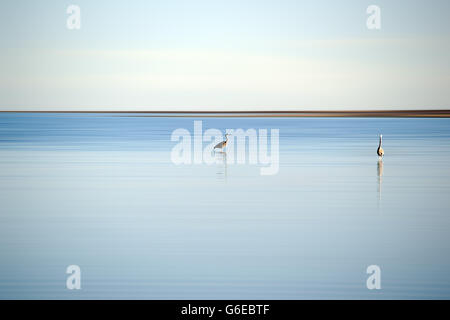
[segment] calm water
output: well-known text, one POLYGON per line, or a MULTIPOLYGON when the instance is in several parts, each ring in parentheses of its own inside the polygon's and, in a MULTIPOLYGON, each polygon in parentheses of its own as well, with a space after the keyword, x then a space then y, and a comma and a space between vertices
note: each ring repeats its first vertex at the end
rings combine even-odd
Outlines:
POLYGON ((222 299, 423 298, 450 299, 450 119, 280 118, 179 118, 108 114, 0 114, 0 298, 55 298, 222 299), (184 128, 193 133, 194 120, 203 120, 203 129, 279 129, 280 167, 277 175, 260 176, 260 165, 225 163, 220 153, 215 164, 175 165, 171 160, 171 150, 177 143, 170 140, 173 129, 184 128), (74 263, 82 269, 82 290, 66 290, 66 268, 74 263), (373 263, 381 267, 381 290, 368 290, 366 268, 373 263), (381 165, 376 155, 379 132, 384 138, 385 159, 381 165))

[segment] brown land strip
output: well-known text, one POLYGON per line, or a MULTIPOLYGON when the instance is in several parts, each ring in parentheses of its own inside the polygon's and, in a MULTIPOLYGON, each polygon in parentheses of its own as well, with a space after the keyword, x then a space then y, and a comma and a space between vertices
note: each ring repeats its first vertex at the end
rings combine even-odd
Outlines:
POLYGON ((41 111, 0 111, 0 113, 70 113, 103 114, 108 113, 120 115, 123 114, 139 114, 139 116, 162 117, 251 117, 382 117, 427 118, 450 118, 450 109, 448 110, 380 110, 342 111, 141 111, 137 110, 131 111, 51 111, 47 110, 41 111))

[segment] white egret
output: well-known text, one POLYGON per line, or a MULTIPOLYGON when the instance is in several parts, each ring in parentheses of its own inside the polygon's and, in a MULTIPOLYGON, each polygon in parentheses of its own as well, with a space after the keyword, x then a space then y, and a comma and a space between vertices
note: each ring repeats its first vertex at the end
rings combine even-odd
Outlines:
POLYGON ((382 135, 380 135, 379 140, 379 145, 377 151, 378 156, 381 158, 384 156, 384 151, 382 147, 382 135))
POLYGON ((226 140, 219 143, 214 147, 214 151, 216 149, 222 149, 222 150, 226 147, 228 140, 228 135, 230 134, 225 134, 225 136, 226 140))

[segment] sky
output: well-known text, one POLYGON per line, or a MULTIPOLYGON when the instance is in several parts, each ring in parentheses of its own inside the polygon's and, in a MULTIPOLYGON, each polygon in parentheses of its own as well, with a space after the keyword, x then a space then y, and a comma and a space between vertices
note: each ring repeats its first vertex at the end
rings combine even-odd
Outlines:
POLYGON ((125 110, 176 110, 274 110, 435 109, 450 108, 450 0, 369 0, 312 0, 308 1, 280 0, 152 0, 92 0, 11 0, 2 2, 0 13, 0 110, 125 110), (381 30, 367 29, 366 21, 369 16, 365 10, 371 4, 381 8, 381 30), (81 29, 67 29, 68 5, 79 5, 81 29))

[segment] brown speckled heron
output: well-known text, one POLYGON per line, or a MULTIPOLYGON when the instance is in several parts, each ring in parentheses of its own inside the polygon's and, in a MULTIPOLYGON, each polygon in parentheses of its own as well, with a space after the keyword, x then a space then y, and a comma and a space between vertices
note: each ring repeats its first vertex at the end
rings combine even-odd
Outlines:
POLYGON ((225 136, 226 140, 219 143, 214 147, 214 151, 216 149, 222 149, 222 150, 226 147, 228 140, 228 135, 230 134, 225 134, 225 136))
POLYGON ((382 147, 382 135, 380 135, 379 140, 379 145, 377 151, 378 156, 381 158, 384 156, 384 151, 382 147))

